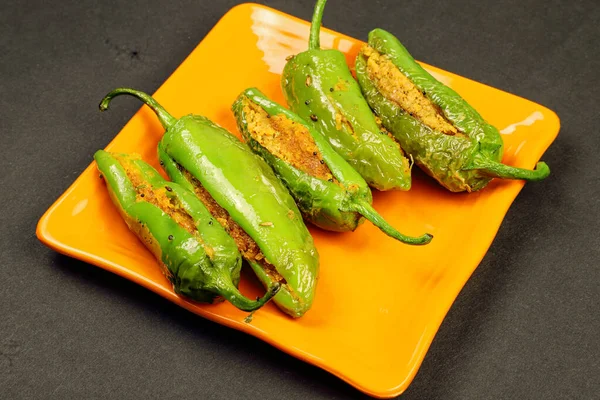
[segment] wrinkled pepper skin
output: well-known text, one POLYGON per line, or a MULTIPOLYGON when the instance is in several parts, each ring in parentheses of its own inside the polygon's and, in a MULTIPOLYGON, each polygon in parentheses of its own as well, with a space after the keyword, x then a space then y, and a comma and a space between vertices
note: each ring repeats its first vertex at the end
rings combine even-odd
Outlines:
MULTIPOLYGON (((242 229, 255 241, 269 263, 284 280, 274 300, 283 311, 294 317, 300 317, 311 307, 314 297, 319 269, 319 257, 312 238, 292 197, 264 160, 252 153, 248 147, 229 132, 206 118, 198 115, 188 115, 176 120, 147 94, 130 89, 121 88, 114 90, 106 96, 101 105, 101 109, 106 109, 111 99, 119 94, 128 94, 140 99, 154 110, 166 131, 159 144, 159 157, 171 179, 187 187, 191 185, 178 167, 190 173, 242 229)), ((271 287, 274 283, 268 272, 258 263, 249 263, 265 287, 271 287)))
POLYGON ((315 128, 323 133, 335 151, 339 154, 355 169, 359 172, 369 185, 379 190, 409 190, 411 185, 410 165, 398 143, 379 126, 347 64, 344 54, 334 49, 322 50, 319 43, 320 25, 326 0, 318 0, 314 13, 308 50, 296 55, 288 61, 284 68, 281 80, 282 89, 287 103, 292 110, 315 128))
POLYGON ((427 234, 417 238, 405 236, 397 231, 380 216, 372 206, 372 194, 365 180, 338 154, 332 148, 324 136, 296 114, 269 99, 256 88, 249 88, 238 97, 232 106, 239 130, 252 150, 266 161, 289 190, 296 201, 306 220, 323 229, 340 232, 354 231, 363 220, 363 216, 372 222, 388 235, 404 243, 418 245, 430 243, 432 236, 427 234), (325 180, 298 169, 289 163, 274 155, 254 138, 249 130, 246 111, 248 102, 252 102, 264 110, 268 116, 282 116, 305 127, 317 146, 320 157, 338 182, 325 180))
POLYGON ((253 311, 259 308, 272 298, 279 288, 275 285, 259 300, 251 300, 242 295, 237 288, 240 278, 241 256, 233 240, 218 223, 213 223, 213 218, 201 202, 191 193, 175 183, 165 181, 155 169, 141 160, 138 155, 114 154, 101 150, 94 154, 98 169, 106 183, 111 199, 128 226, 154 255, 161 265, 163 272, 172 284, 175 292, 196 301, 211 303, 220 295, 243 311, 253 311), (148 188, 153 194, 162 189, 176 209, 184 210, 192 219, 197 231, 192 233, 179 224, 157 205, 144 200, 144 194, 137 191, 143 186, 148 188), (143 183, 135 187, 125 169, 125 164, 129 171, 137 176, 137 183, 143 183))
POLYGON ((548 166, 542 162, 538 163, 536 169, 532 171, 508 166, 501 163, 503 152, 503 141, 497 129, 485 121, 476 110, 454 91, 435 79, 417 63, 402 44, 391 34, 381 29, 375 29, 369 33, 368 45, 389 59, 398 70, 405 76, 440 110, 443 115, 459 132, 453 136, 432 129, 403 109, 399 104, 384 96, 370 77, 367 68, 367 58, 364 47, 356 58, 356 70, 357 78, 364 94, 371 107, 380 118, 383 124, 394 136, 406 152, 414 158, 415 163, 447 189, 453 192, 465 191, 470 192, 482 189, 494 178, 521 179, 534 181, 546 178, 550 172, 548 166))

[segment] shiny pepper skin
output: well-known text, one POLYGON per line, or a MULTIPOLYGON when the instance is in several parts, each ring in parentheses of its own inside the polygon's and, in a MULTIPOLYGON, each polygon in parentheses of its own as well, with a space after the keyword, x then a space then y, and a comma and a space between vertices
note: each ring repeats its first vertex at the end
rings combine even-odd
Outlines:
POLYGON ((159 262, 165 275, 171 282, 175 292, 196 301, 211 303, 218 297, 223 297, 239 309, 246 311, 253 311, 261 307, 274 296, 280 285, 274 285, 261 299, 251 300, 242 295, 237 288, 240 278, 241 256, 233 240, 220 225, 210 223, 213 219, 209 212, 193 194, 175 183, 164 180, 158 172, 135 155, 115 154, 100 150, 94 156, 98 168, 106 184, 112 201, 129 227, 153 254, 159 262), (177 212, 194 222, 186 229, 166 212, 148 199, 157 195, 161 190, 167 201, 168 210, 177 212), (132 183, 131 176, 135 176, 136 186, 132 183))
POLYGON ((409 190, 411 185, 410 167, 409 162, 396 140, 378 124, 347 64, 344 54, 337 50, 331 49, 326 50, 320 49, 320 25, 326 0, 318 0, 314 11, 309 42, 309 49, 289 59, 283 70, 281 85, 287 103, 291 109, 325 136, 334 150, 344 158, 365 180, 369 185, 379 190, 409 190))
POLYGON ((386 128, 398 141, 406 152, 414 158, 415 163, 447 189, 453 192, 465 191, 470 192, 482 189, 494 178, 519 179, 534 181, 546 178, 550 172, 548 166, 542 162, 538 163, 535 171, 507 166, 501 163, 503 152, 503 141, 497 129, 486 121, 457 93, 434 78, 417 63, 402 44, 391 34, 381 29, 375 29, 369 33, 368 45, 383 56, 384 60, 389 61, 440 111, 443 118, 453 126, 454 134, 447 134, 431 128, 411 113, 407 112, 399 103, 385 96, 369 74, 366 47, 361 50, 356 60, 356 74, 365 97, 386 128))
MULTIPOLYGON (((257 89, 251 88, 244 91, 237 99, 232 107, 239 129, 250 148, 267 162, 289 190, 307 220, 323 229, 341 232, 355 230, 364 217, 380 228, 386 234, 404 243, 418 245, 430 243, 432 236, 428 234, 418 237, 409 237, 400 233, 385 221, 372 206, 372 194, 366 182, 340 155, 335 152, 323 135, 294 113, 269 99, 257 89), (259 107, 267 114, 267 120, 272 120, 279 117, 284 118, 292 124, 296 124, 304 128, 302 132, 310 136, 317 149, 314 154, 308 154, 321 159, 321 164, 326 165, 331 172, 332 178, 327 180, 301 170, 277 155, 273 154, 255 138, 250 130, 248 121, 251 113, 250 102, 259 107)), ((291 153, 300 149, 287 148, 283 150, 291 153)), ((275 131, 274 136, 287 134, 275 131)))
POLYGON ((248 259, 248 262, 265 287, 270 288, 276 283, 273 279, 278 279, 281 287, 273 301, 290 316, 299 317, 309 310, 314 298, 319 268, 319 257, 312 238, 293 199, 283 184, 278 180, 269 166, 231 133, 204 117, 192 114, 176 119, 151 97, 143 92, 122 88, 113 90, 101 103, 101 108, 106 109, 111 99, 117 95, 126 94, 139 98, 155 112, 166 131, 158 146, 159 158, 172 180, 191 190, 195 189, 194 182, 201 185, 210 195, 260 248, 265 261, 248 259))

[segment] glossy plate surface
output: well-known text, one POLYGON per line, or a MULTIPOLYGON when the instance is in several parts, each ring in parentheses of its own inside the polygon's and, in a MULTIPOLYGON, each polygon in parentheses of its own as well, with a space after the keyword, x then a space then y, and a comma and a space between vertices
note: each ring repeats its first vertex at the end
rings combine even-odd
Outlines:
MULTIPOLYGON (((243 322, 246 315, 228 304, 201 305, 183 300, 174 293, 151 255, 128 229, 113 206, 93 163, 39 220, 37 235, 42 242, 57 251, 99 266, 140 284, 181 306, 206 318, 253 335, 301 359, 327 370, 363 391, 376 397, 392 397, 403 392, 413 379, 434 336, 453 301, 488 249, 509 207, 523 186, 519 181, 494 181, 483 191, 471 194, 452 194, 415 169, 413 188, 408 192, 374 193, 374 204, 384 217, 402 232, 414 235, 430 232, 436 237, 430 245, 421 247, 403 245, 385 236, 369 223, 362 224, 355 233, 333 234, 310 228, 321 256, 321 273, 314 307, 303 318, 293 321, 270 304, 256 313, 251 323, 243 322), (455 252, 459 244, 464 251, 455 252)), ((275 100, 284 103, 279 81, 286 57, 306 49, 309 30, 308 23, 269 8, 252 4, 244 4, 231 9, 154 95, 176 118, 190 113, 203 114, 239 136, 230 107, 237 95, 247 87, 255 86, 275 100)), ((535 103, 430 66, 425 66, 434 76, 460 93, 489 121, 502 131, 505 142, 505 164, 532 168, 559 132, 559 120, 553 112, 535 103)), ((158 167, 155 146, 162 133, 159 122, 147 107, 142 107, 107 147, 110 151, 139 152, 145 160, 158 167)), ((350 65, 363 42, 323 29, 321 40, 322 48, 336 48, 346 53, 350 65)), ((262 293, 258 281, 246 274, 240 289, 249 296, 262 293)), ((122 96, 111 104, 114 109, 123 101, 138 101, 122 96)), ((112 118, 109 110, 104 118, 112 118)))

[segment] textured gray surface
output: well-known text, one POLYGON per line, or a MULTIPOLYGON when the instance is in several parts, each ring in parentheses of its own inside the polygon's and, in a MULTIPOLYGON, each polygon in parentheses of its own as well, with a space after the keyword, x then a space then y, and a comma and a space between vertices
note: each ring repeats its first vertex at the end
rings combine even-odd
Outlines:
MULTIPOLYGON (((0 5, 0 126, 2 130, 0 152, 1 201, 0 326, 0 390, 2 398, 107 398, 199 398, 218 399, 241 398, 361 398, 361 394, 331 375, 286 355, 257 340, 196 317, 136 285, 81 262, 58 255, 41 245, 34 236, 36 221, 89 163, 94 151, 105 146, 140 105, 125 101, 105 119, 97 111, 97 102, 110 88, 126 85, 153 92, 236 1, 191 1, 157 2, 137 0, 111 2, 73 1, 52 2, 3 0, 0 5)), ((593 399, 599 393, 600 186, 598 112, 600 13, 594 1, 454 1, 330 0, 325 26, 361 39, 376 25, 396 33, 417 59, 543 104, 559 113, 563 127, 557 140, 544 156, 554 173, 546 182, 526 185, 509 212, 491 248, 447 316, 419 372, 402 399, 593 399)), ((312 1, 265 1, 266 5, 309 20, 312 1)))

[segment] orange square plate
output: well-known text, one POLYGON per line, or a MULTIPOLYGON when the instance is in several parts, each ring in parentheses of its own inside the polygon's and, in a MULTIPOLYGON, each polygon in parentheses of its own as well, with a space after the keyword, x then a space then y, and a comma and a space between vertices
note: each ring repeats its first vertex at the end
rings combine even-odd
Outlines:
MULTIPOLYGON (((430 245, 421 247, 403 245, 385 236, 367 222, 354 233, 336 234, 310 227, 321 257, 321 272, 314 307, 302 319, 292 320, 270 303, 255 314, 251 323, 243 322, 246 315, 228 304, 203 305, 187 301, 175 294, 150 254, 128 229, 114 209, 93 162, 38 222, 37 235, 42 242, 56 251, 91 263, 131 280, 208 319, 255 336, 294 356, 325 369, 370 395, 384 398, 396 396, 405 390, 415 375, 433 338, 450 306, 488 249, 509 207, 523 186, 521 181, 494 181, 483 191, 471 194, 452 194, 415 169, 413 188, 408 192, 375 193, 374 205, 388 221, 405 233, 415 235, 430 231, 435 237, 430 245)), ((176 117, 191 113, 203 114, 238 135, 230 106, 244 88, 255 86, 277 101, 284 102, 279 83, 286 56, 306 50, 309 30, 308 23, 275 10, 254 4, 243 4, 230 10, 160 88, 154 96, 176 117)), ((535 103, 430 66, 425 66, 434 76, 460 93, 489 121, 501 129, 506 146, 504 162, 521 167, 532 168, 559 132, 559 121, 555 113, 535 103)), ((158 168, 155 147, 162 133, 159 123, 147 107, 142 107, 125 126, 107 148, 113 151, 139 153, 149 162, 158 168)), ((325 29, 321 36, 322 47, 342 50, 351 66, 362 42, 325 29)), ((248 273, 241 283, 241 290, 249 295, 259 295, 262 288, 248 273)), ((117 108, 122 98, 112 104, 117 108)))

